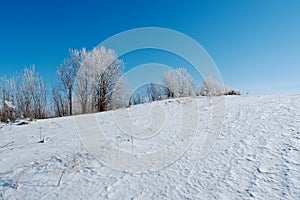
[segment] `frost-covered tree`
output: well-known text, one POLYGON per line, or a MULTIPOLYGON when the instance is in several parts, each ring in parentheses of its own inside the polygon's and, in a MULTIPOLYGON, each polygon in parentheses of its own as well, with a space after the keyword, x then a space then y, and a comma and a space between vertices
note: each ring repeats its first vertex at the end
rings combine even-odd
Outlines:
POLYGON ((163 82, 166 88, 168 88, 167 93, 169 98, 175 97, 179 97, 194 96, 195 94, 195 85, 192 77, 187 71, 185 68, 179 68, 174 70, 170 70, 165 73, 163 78, 163 82))
POLYGON ((163 80, 164 84, 168 90, 167 92, 168 98, 172 98, 175 97, 175 92, 177 89, 178 85, 177 80, 177 76, 178 76, 175 70, 171 70, 167 71, 164 75, 163 80))
POLYGON ((35 87, 34 80, 35 68, 36 67, 32 66, 29 68, 25 68, 24 71, 19 80, 20 82, 16 84, 19 86, 18 91, 20 92, 17 96, 18 102, 18 106, 21 112, 21 114, 24 118, 28 118, 32 117, 32 108, 33 98, 32 91, 34 91, 34 85, 35 87))
POLYGON ((57 74, 59 81, 62 86, 62 92, 64 93, 63 98, 64 96, 67 100, 68 104, 69 115, 73 115, 73 98, 74 88, 77 72, 80 67, 80 60, 79 51, 77 50, 69 50, 70 56, 70 57, 64 60, 63 64, 62 64, 58 67, 57 74))
POLYGON ((228 91, 228 90, 224 85, 219 82, 215 80, 210 76, 209 75, 206 79, 205 77, 203 84, 200 89, 200 94, 204 96, 218 96, 226 94, 228 91))
POLYGON ((29 67, 30 68, 25 67, 24 71, 19 75, 15 77, 15 83, 14 91, 17 110, 18 115, 22 118, 44 118, 46 115, 47 93, 47 89, 45 84, 41 77, 35 72, 35 66, 33 65, 29 67))
POLYGON ((0 79, 0 121, 5 122, 7 122, 16 118, 16 114, 15 113, 16 107, 14 104, 14 95, 13 90, 14 86, 13 84, 14 82, 12 78, 8 79, 7 79, 4 77, 0 79))
POLYGON ((4 78, 1 79, 0 94, 1 120, 4 121, 10 120, 18 118, 46 118, 47 93, 47 89, 45 83, 39 75, 35 73, 35 66, 30 66, 29 68, 25 67, 23 72, 8 79, 4 78))
POLYGON ((111 96, 111 100, 109 102, 109 109, 116 109, 121 108, 127 106, 128 106, 128 101, 130 98, 130 92, 128 88, 125 80, 121 78, 117 81, 117 82, 115 86, 111 96))
POLYGON ((99 112, 108 110, 118 106, 113 103, 121 104, 113 98, 117 98, 121 97, 115 93, 120 93, 121 84, 120 85, 122 72, 123 68, 123 62, 120 60, 118 58, 114 51, 101 46, 102 47, 97 47, 88 52, 86 49, 81 49, 77 55, 80 62, 80 69, 78 70, 76 82, 76 94, 78 101, 81 106, 82 113, 93 112, 99 112))
POLYGON ((33 118, 37 119, 41 119, 46 117, 47 111, 46 112, 47 100, 47 89, 45 84, 41 77, 36 77, 35 80, 35 84, 33 92, 32 90, 33 100, 33 118))
POLYGON ((180 68, 175 71, 178 73, 178 85, 179 91, 178 89, 179 97, 194 96, 195 94, 195 85, 192 77, 187 71, 185 68, 180 68))
POLYGON ((88 59, 89 65, 91 65, 94 76, 94 81, 93 88, 95 92, 96 108, 98 112, 104 111, 108 110, 108 105, 111 100, 114 90, 117 85, 118 80, 120 79, 123 67, 123 63, 118 59, 114 51, 110 49, 107 49, 103 47, 95 48, 89 53, 88 59))
POLYGON ((87 54, 86 50, 84 49, 82 49, 78 55, 78 56, 82 58, 81 64, 79 65, 81 66, 79 70, 77 71, 77 75, 75 83, 75 90, 77 101, 76 101, 81 109, 80 113, 81 112, 83 114, 91 112, 89 109, 88 103, 89 104, 91 94, 92 82, 93 82, 91 69, 87 67, 84 66, 84 63, 83 63, 87 54))

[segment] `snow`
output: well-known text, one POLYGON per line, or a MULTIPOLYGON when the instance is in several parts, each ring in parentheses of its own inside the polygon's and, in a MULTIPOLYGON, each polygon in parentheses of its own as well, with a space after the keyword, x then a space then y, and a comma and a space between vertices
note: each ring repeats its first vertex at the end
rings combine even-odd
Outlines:
MULTIPOLYGON (((179 199, 300 199, 300 95, 247 95, 243 96, 226 96, 226 112, 221 131, 211 152, 206 157, 201 158, 200 153, 207 135, 211 130, 210 124, 214 100, 204 97, 175 99, 134 106, 116 111, 86 115, 53 119, 39 120, 23 126, 9 125, 0 125, 0 199, 179 199), (177 137, 175 133, 180 127, 185 105, 190 108, 186 111, 199 110, 200 115, 187 124, 193 126, 198 123, 192 143, 186 151, 175 157, 173 162, 167 165, 158 165, 147 172, 129 173, 125 172, 127 168, 122 172, 122 165, 134 166, 134 163, 123 163, 113 169, 112 163, 107 163, 97 157, 94 149, 90 149, 87 145, 90 140, 85 140, 81 132, 88 133, 93 129, 91 119, 94 118, 112 147, 128 153, 136 153, 140 155, 155 152, 166 148, 177 137), (126 118, 140 128, 131 135, 124 134, 130 127, 116 125, 115 120, 125 124, 126 118), (46 143, 40 143, 40 129, 46 143), (152 135, 143 135, 152 130, 152 135), (197 105, 191 103, 196 101, 197 105)), ((145 162, 145 167, 150 163, 145 162)), ((213 97, 217 99, 222 97, 213 97)))
POLYGON ((9 107, 7 108, 15 109, 17 107, 13 105, 13 102, 9 101, 5 101, 5 104, 9 107))
POLYGON ((22 120, 18 119, 20 120, 15 120, 10 122, 9 124, 12 125, 25 125, 30 123, 30 119, 20 119, 22 120))

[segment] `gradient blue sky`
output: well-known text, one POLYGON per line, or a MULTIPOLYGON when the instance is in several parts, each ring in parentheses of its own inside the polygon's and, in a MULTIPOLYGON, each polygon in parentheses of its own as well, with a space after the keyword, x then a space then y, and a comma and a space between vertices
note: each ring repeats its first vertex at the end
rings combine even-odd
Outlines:
MULTIPOLYGON (((168 1, 118 1, 114 0, 106 1, 60 1, 56 0, 48 1, 36 0, 20 1, 12 0, 10 1, 2 1, 0 7, 0 76, 9 75, 31 64, 35 64, 37 69, 49 85, 53 83, 55 79, 56 68, 68 55, 68 49, 86 47, 90 49, 109 37, 120 32, 134 28, 152 26, 170 28, 188 35, 197 41, 206 49, 217 65, 222 75, 225 84, 243 92, 258 93, 300 93, 300 0, 246 0, 168 1)), ((150 52, 150 56, 139 53, 124 60, 126 64, 126 70, 141 62, 156 62, 155 58, 163 57, 150 52)))

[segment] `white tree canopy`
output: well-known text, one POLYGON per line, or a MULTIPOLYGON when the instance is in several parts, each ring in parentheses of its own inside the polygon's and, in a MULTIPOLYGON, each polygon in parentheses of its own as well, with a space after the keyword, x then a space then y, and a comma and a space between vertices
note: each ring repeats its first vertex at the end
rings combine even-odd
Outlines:
POLYGON ((77 55, 80 62, 80 68, 77 73, 77 77, 75 85, 75 90, 77 101, 80 105, 82 114, 83 113, 99 111, 104 111, 117 107, 125 103, 119 101, 123 101, 122 92, 124 96, 127 91, 126 91, 125 87, 120 85, 120 84, 125 82, 120 80, 121 78, 123 67, 123 62, 119 60, 116 54, 113 50, 101 46, 92 49, 91 51, 87 51, 85 48, 81 49, 77 55))
POLYGON ((204 78, 204 83, 201 87, 200 90, 200 94, 204 96, 218 96, 223 95, 227 93, 228 93, 229 89, 227 88, 222 84, 215 80, 210 76, 208 76, 205 80, 204 78))
POLYGON ((169 96, 170 97, 179 97, 194 96, 195 94, 195 86, 193 78, 188 72, 185 68, 177 68, 179 69, 171 70, 167 71, 164 75, 163 81, 166 88, 168 88, 170 93, 169 96))

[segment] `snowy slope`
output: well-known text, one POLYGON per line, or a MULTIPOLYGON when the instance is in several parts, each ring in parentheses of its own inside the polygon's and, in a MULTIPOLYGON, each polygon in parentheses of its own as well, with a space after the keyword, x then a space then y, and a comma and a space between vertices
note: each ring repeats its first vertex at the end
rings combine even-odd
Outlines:
MULTIPOLYGON (((175 138, 174 134, 179 126, 182 113, 182 105, 190 105, 191 100, 196 100, 202 112, 197 120, 198 126, 195 137, 190 147, 183 156, 161 169, 144 173, 128 173, 113 169, 99 162, 83 144, 78 133, 78 125, 74 117, 43 120, 22 126, 8 125, 0 125, 0 199, 300 199, 300 95, 272 95, 268 96, 226 96, 226 111, 225 120, 220 134, 212 151, 202 160, 199 155, 206 135, 209 131, 209 123, 211 118, 212 108, 211 100, 203 97, 192 99, 188 98, 168 100, 135 106, 123 110, 130 111, 130 120, 140 127, 146 127, 150 120, 154 121, 153 125, 161 123, 149 118, 149 111, 153 106, 157 106, 164 111, 164 121, 162 129, 157 130, 158 133, 146 139, 132 141, 132 137, 122 134, 122 130, 113 122, 115 112, 100 113, 89 115, 97 119, 105 135, 115 148, 121 149, 127 152, 144 153, 155 152, 166 147, 175 138), (46 143, 40 143, 40 128, 46 143)), ((159 110, 154 110, 152 115, 159 115, 159 110)), ((156 130, 155 126, 150 130, 156 130)), ((90 127, 86 127, 87 133, 90 127)))

